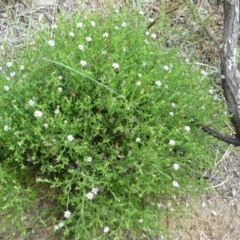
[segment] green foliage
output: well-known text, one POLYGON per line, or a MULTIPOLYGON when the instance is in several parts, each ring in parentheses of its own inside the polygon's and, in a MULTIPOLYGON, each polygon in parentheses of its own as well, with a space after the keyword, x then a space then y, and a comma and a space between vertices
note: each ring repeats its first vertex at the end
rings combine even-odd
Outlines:
MULTIPOLYGON (((199 124, 213 124, 218 127, 225 121, 222 102, 214 100, 209 92, 210 86, 209 81, 193 63, 189 63, 182 58, 179 49, 164 49, 161 32, 146 32, 147 23, 145 17, 134 13, 128 14, 121 13, 107 16, 89 15, 84 18, 80 15, 73 15, 71 20, 61 19, 57 23, 57 28, 46 29, 36 35, 36 41, 34 45, 16 58, 3 62, 0 80, 1 104, 0 108, 1 116, 0 146, 1 162, 5 169, 11 169, 18 172, 18 182, 31 171, 30 179, 35 179, 38 184, 44 183, 54 189, 58 206, 62 212, 60 216, 56 217, 53 233, 62 231, 63 239, 91 239, 95 237, 99 239, 113 239, 117 236, 123 236, 124 231, 129 230, 134 235, 144 232, 159 234, 160 230, 164 231, 164 226, 159 224, 159 219, 170 214, 165 205, 166 199, 172 201, 171 209, 177 211, 180 207, 177 199, 184 194, 196 194, 204 185, 202 170, 212 166, 211 149, 212 139, 200 130, 199 124)), ((166 19, 160 19, 155 27, 165 29, 166 19)), ((1 208, 8 207, 5 202, 0 201, 1 208)))

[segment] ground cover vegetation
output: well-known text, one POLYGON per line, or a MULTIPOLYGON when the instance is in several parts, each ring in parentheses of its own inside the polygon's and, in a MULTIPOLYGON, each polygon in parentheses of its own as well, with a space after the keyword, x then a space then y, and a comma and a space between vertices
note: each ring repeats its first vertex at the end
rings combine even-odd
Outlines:
POLYGON ((169 26, 166 16, 160 16, 156 24, 148 31, 148 22, 142 11, 123 10, 119 13, 112 13, 105 16, 77 13, 70 18, 60 17, 55 26, 46 26, 35 35, 35 43, 1 61, 0 88, 1 93, 0 120, 0 149, 1 159, 0 168, 1 198, 0 205, 5 218, 0 231, 9 231, 10 223, 18 229, 22 239, 29 233, 22 222, 24 211, 47 189, 51 189, 51 197, 55 204, 55 208, 39 217, 43 223, 52 222, 52 236, 59 234, 59 239, 123 239, 128 230, 132 236, 139 237, 144 233, 164 236, 167 227, 162 224, 162 219, 181 210, 182 196, 197 196, 206 186, 203 176, 203 170, 213 167, 213 148, 215 140, 203 132, 199 126, 208 124, 224 131, 223 123, 227 121, 224 102, 217 98, 206 74, 190 59, 184 58, 179 47, 169 48, 165 46, 163 35, 157 29, 167 30, 169 26))

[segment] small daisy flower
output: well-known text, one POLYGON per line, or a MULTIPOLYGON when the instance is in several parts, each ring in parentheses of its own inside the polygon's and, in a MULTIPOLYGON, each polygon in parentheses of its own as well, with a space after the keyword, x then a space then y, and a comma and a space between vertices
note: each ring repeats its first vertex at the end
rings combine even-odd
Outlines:
POLYGON ((74 139, 73 135, 68 135, 67 138, 68 141, 70 142, 74 140, 74 139))
POLYGON ((31 106, 33 106, 35 103, 32 99, 28 101, 28 104, 31 106))
POLYGON ((16 74, 16 72, 11 72, 10 75, 10 77, 14 77, 16 74))
POLYGON ((124 26, 125 28, 127 24, 125 23, 127 22, 123 22, 121 26, 124 28, 124 26))
POLYGON ((63 221, 62 223, 61 221, 58 225, 59 228, 62 228, 64 225, 63 221))
POLYGON ((145 34, 147 36, 151 35, 149 34, 151 33, 147 31, 145 34))
POLYGON ((103 32, 103 37, 106 38, 110 35, 106 32, 104 34, 103 32))
POLYGON ((119 64, 117 63, 113 63, 112 66, 113 68, 118 69, 119 69, 119 64))
POLYGON ((179 168, 179 164, 175 163, 173 165, 174 170, 178 170, 179 168))
POLYGON ((24 68, 24 65, 20 65, 19 69, 20 67, 20 70, 24 70, 25 66, 24 68))
POLYGON ((7 67, 11 67, 12 66, 12 62, 7 62, 6 65, 7 67))
POLYGON ((97 24, 93 21, 90 22, 91 26, 95 27, 96 25, 97 24))
POLYGON ((172 183, 174 187, 178 188, 179 187, 179 183, 178 182, 174 180, 172 183))
POLYGON ((140 10, 139 13, 140 15, 144 15, 145 14, 144 11, 140 10))
POLYGON ((141 142, 141 138, 139 137, 137 137, 135 141, 139 143, 141 142))
POLYGON ((214 94, 214 90, 212 89, 210 89, 209 92, 210 94, 214 94))
POLYGON ((102 55, 106 55, 107 53, 106 49, 105 51, 104 49, 102 52, 102 55))
POLYGON ((149 18, 149 22, 151 23, 154 22, 154 18, 149 18))
POLYGON ((161 86, 162 84, 160 80, 159 80, 154 83, 158 86, 161 86))
POLYGON ((119 30, 119 27, 117 26, 115 26, 114 29, 119 30))
POLYGON ((176 104, 175 103, 171 103, 171 107, 174 107, 172 108, 176 107, 176 104))
POLYGON ((9 86, 4 86, 4 90, 8 91, 10 89, 9 86))
POLYGON ((59 108, 58 110, 57 108, 54 112, 55 115, 58 115, 60 112, 59 108))
POLYGON ((86 36, 86 41, 91 42, 92 40, 92 39, 89 35, 87 38, 86 36))
POLYGON ((172 147, 173 146, 175 145, 175 141, 174 140, 170 140, 169 143, 172 147))
POLYGON ((71 212, 68 210, 64 212, 64 216, 65 218, 69 218, 71 216, 71 212))
POLYGON ((3 127, 4 131, 9 131, 10 128, 6 125, 3 127))
POLYGON ((142 76, 142 74, 140 73, 138 73, 138 77, 141 78, 142 76))
POLYGON ((84 50, 84 46, 80 44, 79 43, 78 48, 79 50, 83 51, 84 50))
POLYGON ((47 42, 50 47, 56 46, 55 45, 55 41, 54 40, 50 40, 47 42))
POLYGON ((108 226, 104 227, 104 233, 110 232, 108 231, 110 230, 108 226))
POLYGON ((92 157, 88 157, 87 160, 88 162, 92 162, 92 157))
POLYGON ((143 219, 139 219, 138 221, 139 223, 143 223, 143 219))
POLYGON ((173 112, 169 112, 169 114, 170 116, 174 116, 174 113, 173 112))
POLYGON ((201 73, 204 77, 205 76, 208 74, 206 71, 202 70, 201 69, 201 73))
POLYGON ((38 118, 42 117, 42 112, 40 110, 36 110, 35 112, 34 110, 34 117, 38 118))
POLYGON ((90 192, 86 194, 86 198, 90 200, 92 200, 94 196, 95 195, 91 192, 90 192))
POLYGON ((58 87, 57 90, 60 92, 62 92, 63 88, 62 90, 62 87, 58 87))
POLYGON ((185 130, 188 132, 190 132, 190 127, 189 126, 185 126, 185 130))
POLYGON ((99 189, 98 187, 94 187, 91 192, 95 195, 98 193, 99 189))
POLYGON ((146 62, 142 62, 142 66, 144 67, 148 64, 146 62))
POLYGON ((48 124, 46 123, 42 125, 46 128, 48 128, 48 124))
POLYGON ((55 224, 54 229, 56 232, 59 228, 59 226, 57 225, 56 226, 55 224))
POLYGON ((167 71, 169 70, 169 67, 166 65, 162 68, 167 71))
POLYGON ((62 80, 63 78, 63 76, 59 75, 58 78, 58 80, 62 80))
POLYGON ((156 39, 157 35, 154 33, 153 32, 150 36, 152 37, 150 38, 156 39))
POLYGON ((81 60, 80 63, 80 65, 85 66, 87 65, 87 62, 85 60, 81 60))
POLYGON ((136 85, 139 86, 141 86, 141 81, 137 81, 136 85))
POLYGON ((76 24, 77 29, 78 28, 82 28, 83 27, 83 23, 81 22, 80 22, 76 24))
POLYGON ((75 34, 73 32, 69 32, 69 36, 71 37, 75 37, 75 34))

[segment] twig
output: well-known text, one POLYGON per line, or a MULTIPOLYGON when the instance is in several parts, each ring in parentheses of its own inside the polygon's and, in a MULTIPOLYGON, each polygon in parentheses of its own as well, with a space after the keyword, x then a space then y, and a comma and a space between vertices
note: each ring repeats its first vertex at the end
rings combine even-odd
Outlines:
POLYGON ((224 240, 229 231, 230 231, 231 227, 232 224, 234 219, 232 217, 232 220, 227 229, 227 230, 223 236, 220 240, 224 240))
POLYGON ((211 186, 214 188, 216 188, 225 184, 229 179, 229 177, 227 177, 227 179, 221 183, 217 185, 211 186))
POLYGON ((201 230, 200 233, 201 240, 203 235, 204 239, 209 240, 209 239, 205 233, 201 230))

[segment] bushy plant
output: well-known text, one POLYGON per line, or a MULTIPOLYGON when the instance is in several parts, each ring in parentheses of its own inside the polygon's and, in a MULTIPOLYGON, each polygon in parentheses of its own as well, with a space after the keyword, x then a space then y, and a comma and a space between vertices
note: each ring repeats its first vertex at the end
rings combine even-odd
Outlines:
POLYGON ((195 194, 203 187, 202 170, 212 166, 211 149, 212 139, 201 132, 200 124, 213 124, 219 127, 225 119, 222 101, 215 101, 209 92, 210 86, 209 81, 194 64, 182 58, 179 49, 165 48, 161 30, 165 28, 166 20, 161 18, 151 31, 147 31, 148 24, 144 16, 133 13, 121 13, 102 16, 90 14, 84 17, 76 14, 69 19, 63 18, 50 28, 46 28, 37 34, 35 43, 15 58, 3 61, 0 79, 1 103, 0 109, 1 115, 1 167, 19 172, 19 181, 31 171, 31 179, 39 184, 44 183, 53 188, 58 207, 63 213, 56 218, 53 233, 61 231, 64 240, 67 235, 71 239, 125 239, 124 234, 128 229, 133 236, 143 232, 158 234, 164 227, 159 224, 159 219, 180 207, 177 199, 184 194, 195 194), (175 199, 169 209, 164 207, 167 200, 175 199))

